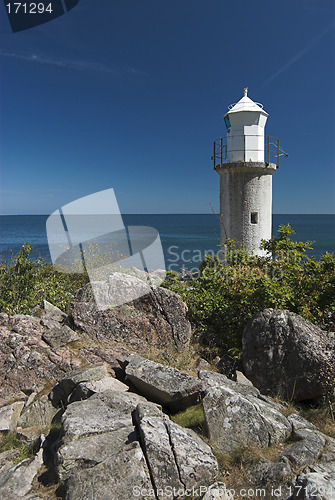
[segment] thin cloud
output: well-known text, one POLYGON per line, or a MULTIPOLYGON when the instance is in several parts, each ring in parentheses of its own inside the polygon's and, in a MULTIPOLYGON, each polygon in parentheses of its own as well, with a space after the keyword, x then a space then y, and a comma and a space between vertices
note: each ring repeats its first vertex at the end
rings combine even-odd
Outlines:
POLYGON ((112 74, 119 74, 122 72, 136 76, 148 76, 148 73, 137 68, 129 67, 124 68, 118 71, 105 65, 90 61, 79 61, 64 59, 58 59, 34 53, 32 54, 21 54, 17 53, 3 52, 2 55, 6 57, 23 60, 27 62, 38 63, 44 65, 49 65, 64 68, 75 70, 83 71, 102 72, 112 74))
POLYGON ((129 68, 125 68, 125 71, 130 74, 142 76, 149 76, 147 75, 149 74, 144 71, 131 67, 129 68))
POLYGON ((334 28, 334 22, 327 26, 325 30, 323 30, 320 34, 313 38, 309 44, 301 50, 294 55, 289 61, 279 69, 264 82, 264 86, 269 83, 278 77, 292 66, 299 60, 308 52, 321 41, 321 40, 330 30, 334 28))
POLYGON ((114 70, 105 65, 89 61, 79 61, 63 59, 57 59, 42 55, 38 54, 20 54, 16 53, 4 52, 3 56, 11 58, 15 58, 29 62, 36 63, 44 65, 49 65, 64 68, 76 70, 89 71, 96 71, 108 73, 116 73, 114 70))

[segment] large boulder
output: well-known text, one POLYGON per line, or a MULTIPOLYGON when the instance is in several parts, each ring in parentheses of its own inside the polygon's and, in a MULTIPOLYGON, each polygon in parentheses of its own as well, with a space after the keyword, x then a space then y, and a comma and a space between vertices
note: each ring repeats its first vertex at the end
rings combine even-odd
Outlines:
POLYGON ((223 374, 207 370, 199 370, 198 376, 202 382, 205 389, 209 389, 213 387, 220 386, 231 388, 234 391, 247 396, 253 395, 253 396, 257 397, 261 396, 259 390, 253 387, 230 379, 223 374))
POLYGON ((161 499, 168 497, 168 488, 183 491, 213 484, 217 480, 218 463, 210 448, 199 436, 189 429, 184 429, 171 421, 156 404, 147 402, 143 397, 133 393, 117 391, 106 391, 99 394, 95 394, 86 400, 69 404, 62 417, 61 439, 56 445, 55 465, 59 479, 64 482, 66 498, 74 500, 85 498, 105 498, 110 500, 138 496, 145 498, 153 497, 161 499))
POLYGON ((142 447, 145 451, 146 460, 149 465, 150 473, 156 489, 163 490, 169 486, 178 490, 183 487, 180 477, 179 472, 171 442, 170 436, 167 429, 165 420, 163 415, 159 409, 152 406, 149 402, 148 404, 138 405, 135 414, 135 419, 141 441, 142 447))
POLYGON ((9 397, 22 396, 22 392, 28 395, 34 391, 39 392, 48 382, 58 380, 63 377, 65 373, 79 367, 85 360, 66 347, 55 348, 48 346, 41 337, 48 328, 42 324, 42 319, 26 315, 8 316, 2 314, 0 330, 0 403, 9 397))
POLYGON ((248 323, 243 334, 243 356, 244 368, 247 376, 262 393, 273 395, 296 401, 312 399, 322 396, 334 386, 335 367, 334 344, 326 333, 319 328, 295 313, 271 309, 267 309, 256 314, 248 323))
POLYGON ((122 450, 126 444, 131 443, 137 439, 137 435, 132 424, 109 432, 90 434, 79 439, 71 441, 60 448, 57 453, 57 471, 61 480, 65 480, 78 468, 83 464, 92 467, 106 460, 111 456, 116 454, 122 450))
POLYGON ((153 482, 158 493, 158 498, 165 498, 164 492, 169 488, 173 488, 177 491, 211 485, 217 479, 218 463, 209 446, 192 430, 183 428, 173 422, 156 407, 149 403, 144 404, 140 403, 137 408, 135 414, 135 420, 139 432, 143 450, 146 457, 153 482))
POLYGON ((232 381, 226 384, 224 376, 217 373, 217 377, 211 378, 212 386, 207 385, 206 395, 203 400, 204 416, 211 443, 217 449, 225 453, 230 453, 236 450, 250 446, 258 448, 265 448, 271 445, 284 441, 291 435, 292 425, 279 410, 277 404, 264 401, 254 393, 255 389, 232 381))
POLYGON ((138 355, 133 354, 127 359, 126 374, 126 380, 130 382, 144 395, 151 400, 168 407, 173 410, 183 409, 197 402, 203 389, 202 382, 197 378, 181 372, 175 368, 157 363, 146 359, 138 355))
POLYGON ((94 499, 115 500, 136 498, 154 498, 155 496, 149 472, 143 452, 138 442, 136 441, 126 445, 122 450, 115 454, 111 454, 108 458, 102 461, 93 467, 85 468, 78 468, 73 471, 66 483, 66 500, 73 500, 94 499), (141 494, 146 491, 145 497, 141 494))
MULTIPOLYGON (((187 318, 187 306, 178 295, 169 290, 159 287, 148 287, 148 293, 134 301, 106 309, 101 309, 94 303, 91 291, 91 283, 77 292, 76 299, 71 305, 70 314, 75 327, 79 328, 91 337, 101 342, 109 343, 114 340, 125 343, 134 349, 147 349, 147 345, 183 350, 189 343, 191 335, 191 326, 187 318)), ((131 279, 139 282, 139 286, 143 286, 143 282, 135 277, 131 279)))
POLYGON ((63 444, 93 434, 97 434, 114 431, 123 427, 128 427, 133 425, 132 418, 132 413, 140 402, 146 402, 146 399, 137 394, 118 391, 112 391, 108 390, 104 392, 95 394, 88 399, 70 404, 62 416, 62 426, 64 435, 63 444))

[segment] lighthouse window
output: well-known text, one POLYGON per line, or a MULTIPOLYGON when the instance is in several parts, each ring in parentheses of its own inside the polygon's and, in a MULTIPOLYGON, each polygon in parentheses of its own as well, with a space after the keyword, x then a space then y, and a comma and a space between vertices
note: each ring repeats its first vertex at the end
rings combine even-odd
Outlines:
POLYGON ((231 126, 231 125, 230 121, 229 116, 225 116, 224 119, 226 125, 227 131, 231 126))
POLYGON ((258 213, 256 212, 251 212, 251 216, 250 220, 251 224, 257 224, 258 222, 258 213))

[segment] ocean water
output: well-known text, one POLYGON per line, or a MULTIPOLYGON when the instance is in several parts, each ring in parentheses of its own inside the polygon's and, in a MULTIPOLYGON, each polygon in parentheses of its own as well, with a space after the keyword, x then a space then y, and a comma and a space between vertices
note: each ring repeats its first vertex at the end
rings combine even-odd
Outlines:
MULTIPOLYGON (((139 215, 129 214, 123 216, 124 226, 151 226, 159 232, 164 253, 166 269, 177 271, 183 268, 191 270, 196 270, 207 252, 217 253, 219 249, 219 222, 215 214, 143 214, 139 215)), ((50 262, 50 256, 46 231, 46 225, 47 215, 36 215, 16 216, 0 216, 0 253, 3 259, 12 252, 16 255, 23 243, 29 242, 33 248, 34 257, 41 257, 50 262)), ((335 252, 335 215, 321 215, 273 214, 273 234, 276 234, 279 225, 289 223, 297 233, 292 238, 301 241, 313 241, 313 250, 307 252, 317 258, 327 252, 335 252)))

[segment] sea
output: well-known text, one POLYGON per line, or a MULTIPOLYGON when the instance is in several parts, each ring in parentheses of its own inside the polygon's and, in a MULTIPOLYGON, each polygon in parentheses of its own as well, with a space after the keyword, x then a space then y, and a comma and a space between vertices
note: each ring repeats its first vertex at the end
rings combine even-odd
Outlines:
MULTIPOLYGON (((184 269, 196 271, 207 253, 217 254, 220 250, 219 241, 219 222, 217 216, 211 214, 127 214, 122 216, 124 226, 145 226, 154 228, 159 234, 164 254, 166 270, 177 271, 184 269)), ((42 258, 49 263, 51 260, 46 229, 47 215, 8 215, 0 217, 0 263, 17 254, 24 243, 29 242, 33 248, 32 259, 42 258)), ((273 235, 276 235, 279 225, 290 224, 295 231, 292 239, 300 241, 312 241, 312 249, 307 252, 309 256, 313 255, 318 259, 327 252, 335 252, 335 214, 317 214, 313 215, 293 214, 273 214, 273 235)))

